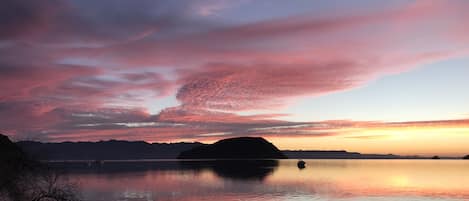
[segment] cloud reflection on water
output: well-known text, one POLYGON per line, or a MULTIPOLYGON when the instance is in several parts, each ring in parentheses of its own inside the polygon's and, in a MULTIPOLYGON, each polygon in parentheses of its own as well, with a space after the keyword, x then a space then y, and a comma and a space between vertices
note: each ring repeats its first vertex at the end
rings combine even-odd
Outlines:
MULTIPOLYGON (((468 169, 468 161, 458 160, 441 160, 437 161, 427 160, 306 160, 308 165, 306 169, 299 170, 296 165, 296 160, 280 160, 277 166, 267 166, 269 171, 252 171, 255 176, 242 174, 225 174, 227 170, 219 171, 223 166, 217 166, 216 162, 204 164, 196 162, 191 165, 181 164, 177 161, 169 162, 173 165, 154 165, 147 169, 141 169, 137 171, 105 172, 71 172, 70 177, 80 181, 85 198, 90 201, 109 200, 145 201, 152 200, 181 200, 185 201, 202 200, 258 200, 262 201, 279 200, 336 200, 340 201, 369 200, 464 200, 469 199, 469 175, 465 174, 468 169)), ((257 169, 263 166, 250 166, 257 169)))

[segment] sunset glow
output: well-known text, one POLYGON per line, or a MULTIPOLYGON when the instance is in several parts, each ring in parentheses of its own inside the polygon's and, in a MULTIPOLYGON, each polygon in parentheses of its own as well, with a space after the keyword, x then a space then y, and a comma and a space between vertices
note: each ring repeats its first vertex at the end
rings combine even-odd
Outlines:
MULTIPOLYGON (((188 141, 213 142, 227 137, 258 136, 264 137, 283 150, 345 150, 353 152, 432 156, 463 156, 469 154, 469 62, 469 1, 416 1, 406 0, 384 1, 361 0, 353 1, 266 1, 235 0, 231 1, 183 1, 46 0, 42 1, 6 0, 0 8, 0 132, 15 140, 34 140, 47 142, 108 140, 113 139, 154 142, 173 142, 188 141)), ((414 184, 411 177, 393 175, 385 185, 404 187, 414 184)))

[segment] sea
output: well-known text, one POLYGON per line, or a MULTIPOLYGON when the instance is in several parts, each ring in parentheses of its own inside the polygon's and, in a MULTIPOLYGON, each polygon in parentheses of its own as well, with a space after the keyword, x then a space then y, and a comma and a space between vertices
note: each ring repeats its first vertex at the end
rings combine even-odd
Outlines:
POLYGON ((403 200, 418 201, 469 200, 469 160, 351 160, 334 159, 330 160, 303 160, 307 163, 304 168, 297 165, 298 160, 291 159, 281 160, 269 160, 141 160, 119 161, 58 161, 50 163, 61 170, 63 180, 73 184, 82 199, 86 201, 240 201, 248 200, 257 201, 307 201, 311 200, 322 201, 397 201, 403 200))

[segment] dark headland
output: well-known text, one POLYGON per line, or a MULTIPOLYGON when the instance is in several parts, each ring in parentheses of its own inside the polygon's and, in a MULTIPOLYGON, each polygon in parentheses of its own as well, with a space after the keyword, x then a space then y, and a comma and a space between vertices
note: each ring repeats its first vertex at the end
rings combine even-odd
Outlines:
POLYGON ((21 148, 11 141, 7 136, 0 134, 0 200, 5 201, 20 201, 27 200, 38 201, 42 200, 55 201, 63 200, 64 201, 72 201, 79 200, 77 192, 74 191, 72 185, 65 182, 56 182, 60 180, 58 174, 41 162, 31 159, 21 148))
POLYGON ((264 139, 259 137, 241 137, 237 138, 232 138, 220 140, 213 144, 199 146, 183 152, 177 157, 180 159, 283 159, 287 158, 280 150, 271 143, 264 139))
POLYGON ((3 159, 10 159, 14 158, 23 157, 23 153, 19 147, 17 145, 10 141, 8 137, 0 134, 0 153, 2 153, 0 156, 0 160, 1 158, 3 162, 3 159))

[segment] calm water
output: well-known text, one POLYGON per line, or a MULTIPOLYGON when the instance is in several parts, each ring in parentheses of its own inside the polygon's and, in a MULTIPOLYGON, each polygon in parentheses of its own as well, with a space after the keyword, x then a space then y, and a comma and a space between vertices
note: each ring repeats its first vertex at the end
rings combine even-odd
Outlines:
POLYGON ((278 160, 280 161, 248 162, 237 161, 226 164, 214 161, 208 162, 194 161, 190 162, 168 161, 138 162, 107 162, 100 167, 90 168, 76 167, 69 170, 69 179, 78 182, 85 200, 90 201, 137 201, 176 200, 180 201, 199 200, 223 200, 227 201, 252 200, 260 201, 273 200, 277 201, 324 200, 469 200, 469 161, 459 160, 306 160, 307 165, 306 169, 299 169, 296 164, 297 160, 278 160))

